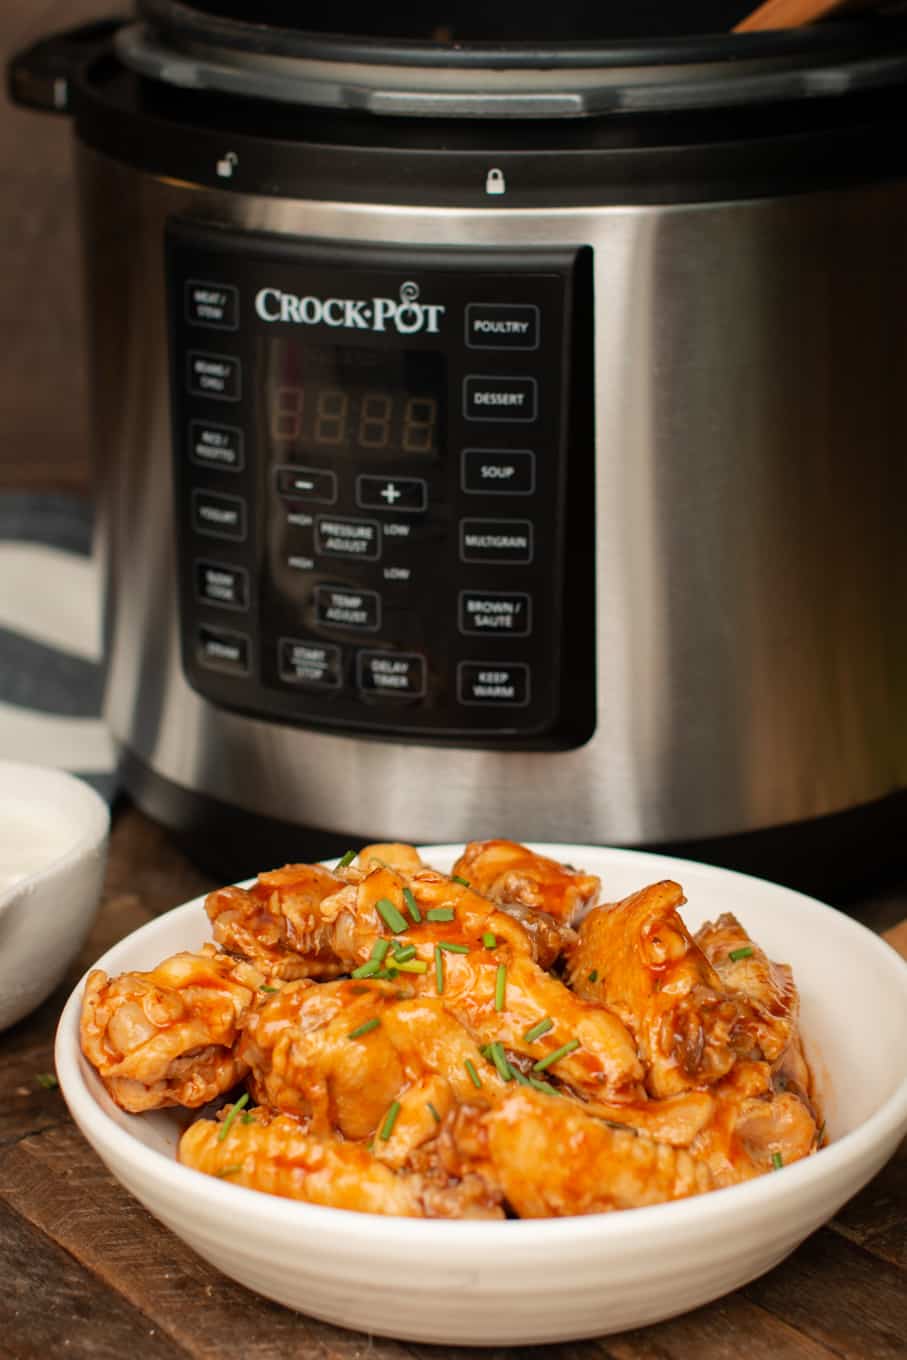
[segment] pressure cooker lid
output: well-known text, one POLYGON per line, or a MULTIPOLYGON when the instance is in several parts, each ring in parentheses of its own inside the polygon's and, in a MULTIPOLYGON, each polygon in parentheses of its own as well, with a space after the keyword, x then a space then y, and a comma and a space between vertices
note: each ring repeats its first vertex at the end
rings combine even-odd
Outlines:
POLYGON ((730 106, 834 95, 907 81, 907 26, 896 14, 775 32, 735 34, 731 30, 755 5, 732 0, 561 0, 554 6, 533 0, 445 0, 420 5, 341 0, 327 7, 287 0, 135 0, 139 22, 121 29, 117 41, 120 56, 129 67, 165 83, 321 107, 349 108, 387 114, 486 117, 568 116, 730 106))

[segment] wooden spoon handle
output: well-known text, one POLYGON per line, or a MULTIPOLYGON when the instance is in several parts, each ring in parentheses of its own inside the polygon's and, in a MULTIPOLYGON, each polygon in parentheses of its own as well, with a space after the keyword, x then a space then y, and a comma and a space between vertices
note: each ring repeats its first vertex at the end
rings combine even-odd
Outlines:
POLYGON ((811 23, 846 5, 850 0, 766 0, 734 27, 734 32, 747 32, 798 27, 811 23))

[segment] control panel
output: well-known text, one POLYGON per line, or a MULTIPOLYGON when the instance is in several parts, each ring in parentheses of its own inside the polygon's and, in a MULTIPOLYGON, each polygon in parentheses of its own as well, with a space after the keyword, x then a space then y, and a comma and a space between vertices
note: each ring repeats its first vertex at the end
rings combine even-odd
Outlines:
POLYGON ((582 250, 409 249, 316 242, 173 220, 167 238, 176 509, 183 665, 191 686, 217 704, 259 716, 341 730, 533 745, 538 738, 577 743, 591 732, 593 596, 591 381, 576 353, 592 354, 582 298, 590 301, 582 250), (569 646, 565 603, 569 598, 577 645, 569 646))

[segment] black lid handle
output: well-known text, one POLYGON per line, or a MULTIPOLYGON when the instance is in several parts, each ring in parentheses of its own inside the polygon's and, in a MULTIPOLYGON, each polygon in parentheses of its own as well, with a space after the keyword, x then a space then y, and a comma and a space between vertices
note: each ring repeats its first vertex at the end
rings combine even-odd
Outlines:
POLYGON ((89 23, 42 40, 12 57, 8 69, 8 89, 11 100, 20 106, 63 114, 71 112, 73 82, 83 68, 104 46, 123 21, 109 18, 89 23))

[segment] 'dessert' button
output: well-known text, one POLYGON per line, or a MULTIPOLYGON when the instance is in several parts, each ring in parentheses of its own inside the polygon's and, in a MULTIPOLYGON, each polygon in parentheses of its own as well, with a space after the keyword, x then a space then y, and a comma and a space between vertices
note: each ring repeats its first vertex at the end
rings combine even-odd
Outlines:
POLYGON ((398 696, 407 698, 424 696, 425 691, 425 659, 422 655, 391 652, 362 650, 357 657, 357 687, 364 693, 398 696))
POLYGON ((528 665, 521 663, 500 665, 496 663, 464 661, 458 664, 458 697, 461 704, 479 706, 526 706, 530 699, 530 673, 528 665))
POLYGON ((463 491, 469 494, 531 494, 535 488, 535 454, 529 450, 490 450, 470 448, 462 450, 461 483, 463 491))
POLYGON ((249 600, 248 573, 244 568, 208 561, 196 561, 195 566, 195 587, 197 600, 201 603, 241 610, 248 608, 249 600))
POLYGON ((310 688, 325 689, 339 688, 341 682, 341 655, 339 647, 329 644, 321 644, 306 640, 290 638, 280 638, 278 650, 278 662, 280 679, 286 682, 310 688))
POLYGON ((188 386, 190 394, 208 397, 216 400, 239 401, 241 394, 241 365, 237 357, 197 352, 190 352, 188 356, 188 386))
POLYGON ((190 280, 185 283, 185 308, 186 320, 190 325, 222 330, 237 330, 239 323, 239 293, 236 287, 216 282, 190 280))
POLYGON ((381 598, 376 592, 347 589, 341 587, 317 586, 314 592, 316 618, 319 623, 332 626, 367 631, 377 631, 381 620, 381 598))
POLYGON ((537 418, 537 384, 535 379, 530 377, 511 377, 492 375, 469 375, 464 380, 464 415, 467 420, 483 421, 531 422, 537 418))
POLYGON ((534 350, 539 346, 540 326, 540 315, 538 306, 530 304, 507 304, 473 303, 466 306, 465 341, 469 348, 480 349, 534 350))
POLYGON ((205 625, 198 628, 196 639, 196 653, 199 663, 207 667, 243 675, 249 673, 250 641, 246 635, 205 625))

